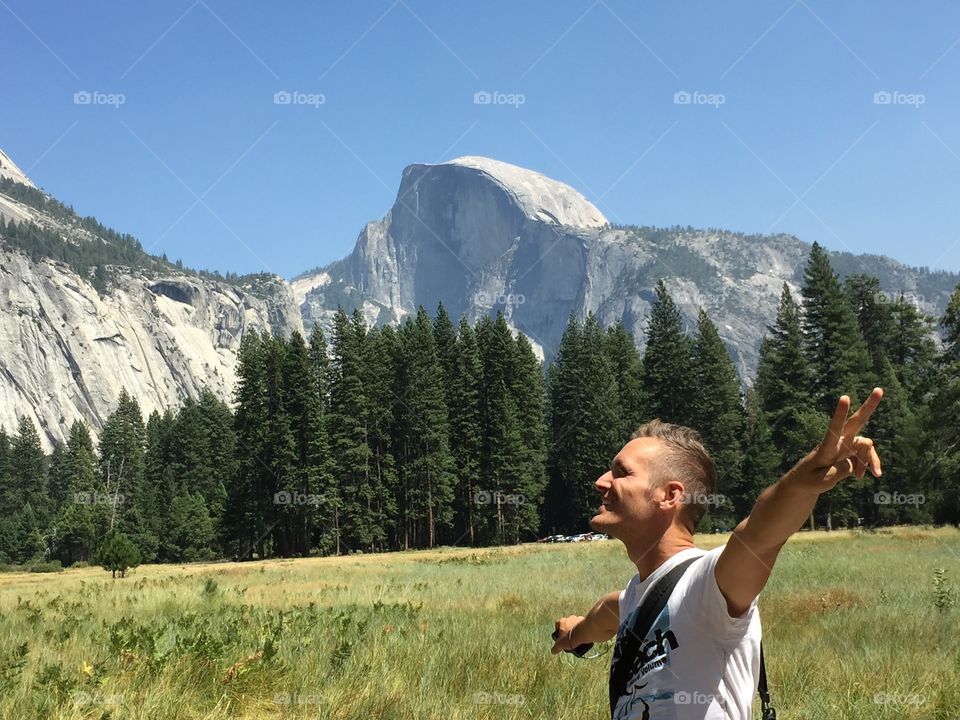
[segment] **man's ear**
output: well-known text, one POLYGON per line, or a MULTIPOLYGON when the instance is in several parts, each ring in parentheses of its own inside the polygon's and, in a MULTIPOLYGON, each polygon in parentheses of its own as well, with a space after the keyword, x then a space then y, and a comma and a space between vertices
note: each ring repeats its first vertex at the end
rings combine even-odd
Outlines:
POLYGON ((664 509, 682 506, 684 502, 685 488, 681 481, 671 480, 664 483, 661 487, 663 494, 663 499, 659 502, 664 509))

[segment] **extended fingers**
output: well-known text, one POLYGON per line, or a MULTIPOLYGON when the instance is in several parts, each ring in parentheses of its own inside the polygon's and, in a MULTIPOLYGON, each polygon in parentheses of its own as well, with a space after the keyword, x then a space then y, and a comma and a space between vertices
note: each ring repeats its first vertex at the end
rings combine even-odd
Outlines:
POLYGON ((844 394, 839 399, 833 416, 831 420, 824 440, 820 447, 822 452, 829 456, 836 457, 833 454, 841 437, 849 413, 850 403, 850 398, 844 394))
POLYGON ((883 396, 883 390, 877 386, 872 392, 865 402, 858 409, 846 422, 843 428, 843 434, 850 436, 856 435, 864 426, 872 414, 877 408, 883 396))

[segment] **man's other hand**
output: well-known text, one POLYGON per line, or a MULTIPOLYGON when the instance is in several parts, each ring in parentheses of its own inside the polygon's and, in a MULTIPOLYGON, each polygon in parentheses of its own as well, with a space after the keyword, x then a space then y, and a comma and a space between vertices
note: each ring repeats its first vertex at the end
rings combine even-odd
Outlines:
POLYGON ((559 632, 551 650, 551 654, 557 654, 561 652, 574 649, 579 643, 571 643, 571 636, 573 629, 585 619, 583 616, 575 616, 562 617, 555 622, 555 630, 559 632))

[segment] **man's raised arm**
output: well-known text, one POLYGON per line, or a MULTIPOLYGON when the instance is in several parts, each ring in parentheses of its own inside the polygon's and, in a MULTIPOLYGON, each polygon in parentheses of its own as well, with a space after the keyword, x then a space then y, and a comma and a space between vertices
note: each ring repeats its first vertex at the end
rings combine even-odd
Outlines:
POLYGON ((858 434, 879 404, 883 394, 881 388, 876 388, 855 414, 849 417, 850 398, 841 396, 824 440, 778 481, 761 493, 750 515, 737 526, 716 564, 716 581, 727 603, 729 616, 738 617, 745 612, 766 584, 780 549, 810 515, 819 496, 831 489, 841 480, 851 475, 862 478, 868 468, 876 478, 881 475, 881 463, 872 441, 858 434))

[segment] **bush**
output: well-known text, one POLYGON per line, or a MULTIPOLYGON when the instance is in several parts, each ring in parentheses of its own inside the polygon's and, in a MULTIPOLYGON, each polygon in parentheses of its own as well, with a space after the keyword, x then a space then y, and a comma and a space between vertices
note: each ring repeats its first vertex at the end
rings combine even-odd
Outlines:
POLYGON ((58 560, 47 562, 33 562, 23 568, 29 572, 38 573, 62 572, 63 568, 61 562, 58 560))
POLYGON ((107 570, 111 571, 114 579, 119 571, 121 578, 125 577, 125 573, 128 569, 137 567, 141 561, 141 555, 139 550, 136 546, 125 534, 118 532, 111 532, 96 553, 97 563, 107 570))

